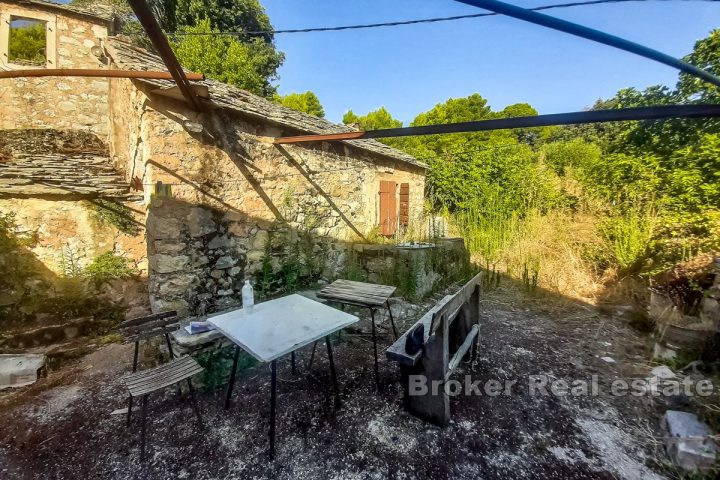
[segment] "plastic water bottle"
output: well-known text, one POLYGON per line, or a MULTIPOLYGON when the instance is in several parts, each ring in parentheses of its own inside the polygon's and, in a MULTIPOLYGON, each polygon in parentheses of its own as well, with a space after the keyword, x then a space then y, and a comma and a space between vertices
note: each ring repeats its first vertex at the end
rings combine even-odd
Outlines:
POLYGON ((245 280, 244 286, 242 287, 241 292, 243 307, 245 309, 249 309, 253 307, 254 303, 254 293, 253 288, 249 280, 245 280))

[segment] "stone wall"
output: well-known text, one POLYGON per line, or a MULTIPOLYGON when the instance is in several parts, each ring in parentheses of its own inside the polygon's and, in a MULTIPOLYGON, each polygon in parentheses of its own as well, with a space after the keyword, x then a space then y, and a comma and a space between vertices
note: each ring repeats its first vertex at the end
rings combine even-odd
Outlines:
POLYGON ((96 257, 107 252, 114 251, 137 263, 139 269, 147 273, 146 247, 142 230, 135 236, 127 235, 121 232, 114 226, 103 221, 98 217, 95 207, 89 201, 67 200, 49 200, 38 198, 3 198, 0 202, 0 212, 4 214, 13 213, 21 233, 29 234, 35 240, 29 249, 47 269, 57 275, 63 274, 62 264, 73 259, 79 268, 85 267, 96 257))
POLYGON ((188 110, 180 102, 140 93, 145 88, 128 80, 112 79, 110 91, 112 124, 111 153, 116 165, 125 165, 129 176, 141 178, 148 207, 148 250, 150 261, 150 288, 154 309, 159 310, 170 307, 197 313, 237 302, 244 278, 257 278, 272 238, 280 245, 270 248, 275 266, 297 246, 310 241, 314 245, 302 247, 306 258, 311 250, 321 263, 322 277, 333 277, 344 267, 349 243, 364 241, 377 229, 380 179, 410 184, 410 216, 415 223, 423 224, 424 169, 368 153, 342 144, 321 143, 310 146, 275 146, 263 140, 278 133, 273 126, 225 112, 215 111, 199 115, 188 110), (182 124, 184 120, 200 123, 205 131, 195 134, 187 133, 182 124))
POLYGON ((465 272, 470 266, 463 239, 459 238, 436 239, 434 243, 409 244, 405 245, 361 244, 353 245, 350 273, 355 279, 372 283, 394 285, 398 287, 398 295, 413 298, 423 298, 438 288, 456 280, 455 275, 462 279, 468 276, 465 272))
MULTIPOLYGON (((0 118, 0 129, 48 128, 89 130, 103 137, 108 134, 108 80, 102 78, 57 77, 0 79, 0 98, 2 102, 2 114, 0 118)), ((0 1, 0 16, 5 26, 10 16, 17 17, 35 18, 45 21, 54 26, 54 32, 48 32, 48 57, 55 65, 48 63, 48 68, 81 68, 85 69, 106 68, 91 52, 91 48, 100 45, 100 40, 108 35, 109 23, 69 13, 63 14, 55 10, 0 1)), ((4 69, 23 68, 27 67, 9 64, 3 55, 7 53, 7 36, 0 35, 0 67, 4 69)))

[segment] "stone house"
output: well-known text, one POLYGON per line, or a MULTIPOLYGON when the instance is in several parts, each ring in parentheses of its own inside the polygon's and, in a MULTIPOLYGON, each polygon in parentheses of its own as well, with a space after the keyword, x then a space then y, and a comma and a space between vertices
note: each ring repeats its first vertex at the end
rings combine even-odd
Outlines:
MULTIPOLYGON (((347 132, 349 128, 292 110, 211 79, 192 83, 208 109, 202 114, 188 108, 173 81, 117 78, 45 77, 0 79, 0 96, 4 101, 0 124, 0 212, 14 212, 20 228, 37 233, 38 241, 32 252, 51 270, 58 272, 63 249, 71 249, 82 265, 108 250, 132 259, 147 276, 148 299, 152 310, 178 309, 182 312, 202 313, 237 304, 242 283, 248 277, 264 288, 281 277, 331 278, 343 273, 352 244, 376 236, 419 235, 422 230, 426 164, 372 139, 279 146, 272 143, 272 138, 285 135, 347 132), (119 215, 138 228, 124 229, 101 213, 109 209, 115 221, 119 215)), ((112 17, 37 0, 0 0, 0 71, 21 68, 80 68, 166 71, 160 58, 114 35, 112 17), (13 33, 34 22, 45 26, 44 60, 29 67, 11 51, 13 33)))

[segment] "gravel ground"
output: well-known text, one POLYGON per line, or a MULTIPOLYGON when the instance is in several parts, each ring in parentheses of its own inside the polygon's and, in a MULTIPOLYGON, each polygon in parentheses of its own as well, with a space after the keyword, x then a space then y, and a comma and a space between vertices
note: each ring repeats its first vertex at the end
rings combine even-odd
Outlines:
MULTIPOLYGON (((511 395, 456 396, 451 400, 452 422, 444 429, 425 423, 403 411, 397 366, 381 360, 382 392, 374 392, 372 344, 364 337, 346 335, 334 351, 342 390, 343 408, 334 409, 326 358, 321 349, 310 373, 305 368, 293 377, 287 360, 279 365, 277 451, 274 462, 266 456, 269 409, 269 370, 266 364, 241 372, 230 411, 222 409, 223 391, 203 392, 198 397, 207 428, 199 430, 188 401, 171 390, 149 397, 149 456, 144 465, 139 462, 139 414, 130 428, 125 428, 124 416, 110 413, 126 404, 119 377, 130 369, 131 347, 111 344, 26 389, 0 397, 0 478, 16 479, 147 478, 211 479, 220 478, 285 479, 537 478, 642 479, 663 478, 651 469, 652 435, 656 433, 657 409, 646 398, 609 396, 604 390, 614 378, 647 375, 645 340, 618 320, 600 315, 581 305, 560 315, 519 307, 494 294, 484 298, 479 356, 474 365, 464 364, 454 378, 470 374, 473 380, 516 380, 511 395), (599 376, 600 396, 530 395, 528 376, 543 375, 568 381, 599 376)), ((422 312, 417 307, 397 305, 406 315, 406 326, 422 312)), ((301 363, 308 360, 310 349, 300 352, 301 363)), ((367 318, 362 320, 359 328, 369 331, 367 318)))

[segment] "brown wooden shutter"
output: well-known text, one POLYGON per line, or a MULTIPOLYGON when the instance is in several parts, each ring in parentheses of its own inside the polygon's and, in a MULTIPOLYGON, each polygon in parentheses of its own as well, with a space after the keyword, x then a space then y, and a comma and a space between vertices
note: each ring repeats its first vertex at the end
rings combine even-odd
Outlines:
POLYGON ((409 183, 400 183, 399 208, 399 224, 403 226, 408 226, 410 213, 409 208, 409 183))
POLYGON ((380 198, 380 219, 381 235, 395 235, 396 226, 397 206, 396 195, 397 183, 390 181, 381 181, 379 194, 380 198))

